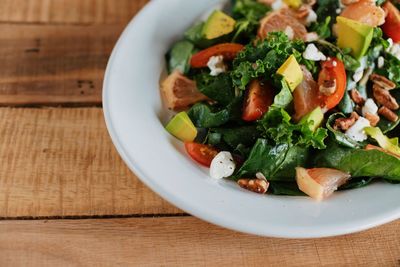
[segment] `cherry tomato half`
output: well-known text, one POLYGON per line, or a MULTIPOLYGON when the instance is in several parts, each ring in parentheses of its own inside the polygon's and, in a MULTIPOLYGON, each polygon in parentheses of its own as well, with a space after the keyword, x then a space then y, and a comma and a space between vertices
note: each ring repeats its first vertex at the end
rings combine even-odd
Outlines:
POLYGON ((387 14, 385 21, 385 22, 382 26, 382 28, 383 32, 395 42, 398 43, 400 42, 400 11, 389 1, 388 1, 383 5, 383 9, 384 9, 386 14, 387 14))
POLYGON ((194 160, 200 164, 209 168, 213 159, 219 152, 218 150, 213 147, 209 145, 206 145, 193 142, 185 142, 185 148, 187 152, 193 160, 194 160))
POLYGON ((269 108, 272 104, 274 99, 274 93, 273 89, 271 85, 266 83, 262 83, 257 80, 255 80, 250 83, 246 98, 244 104, 242 119, 246 121, 254 121, 259 119, 267 112, 269 108))
POLYGON ((224 44, 219 44, 208 48, 197 53, 193 55, 191 59, 190 64, 192 68, 201 68, 206 67, 209 60, 212 56, 216 56, 221 55, 224 57, 224 60, 233 60, 240 51, 243 50, 244 46, 240 44, 232 43, 222 43, 224 44))
POLYGON ((321 94, 319 97, 320 101, 321 101, 320 106, 329 110, 335 107, 339 104, 343 97, 345 93, 347 81, 346 73, 345 68, 343 62, 336 58, 330 58, 322 63, 322 69, 319 74, 318 82, 318 86, 322 85, 325 80, 336 80, 336 91, 332 95, 326 96, 321 94))

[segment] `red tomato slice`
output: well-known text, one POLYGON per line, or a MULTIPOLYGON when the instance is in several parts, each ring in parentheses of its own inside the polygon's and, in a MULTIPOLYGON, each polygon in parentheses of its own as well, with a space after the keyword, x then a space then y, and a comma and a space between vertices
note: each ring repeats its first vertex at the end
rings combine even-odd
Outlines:
POLYGON ((327 96, 320 94, 319 98, 321 102, 320 104, 322 108, 329 110, 337 106, 340 102, 345 94, 347 80, 346 74, 345 67, 342 61, 336 58, 330 58, 322 63, 322 69, 319 74, 318 83, 319 87, 325 80, 336 80, 336 91, 331 96, 327 96))
POLYGON ((209 60, 212 56, 217 56, 222 55, 224 58, 224 60, 233 60, 240 51, 243 50, 244 46, 240 44, 230 43, 222 43, 224 44, 219 44, 208 48, 197 53, 192 56, 190 64, 192 68, 201 68, 206 67, 209 60))
POLYGON ((387 15, 385 21, 385 22, 382 26, 382 28, 385 34, 392 39, 393 39, 394 42, 399 43, 400 41, 400 11, 389 1, 387 1, 383 6, 384 11, 387 15))
POLYGON ((200 164, 209 168, 213 159, 219 152, 218 150, 211 146, 192 142, 185 142, 185 148, 187 152, 193 160, 194 160, 200 164))
POLYGON ((268 84, 263 84, 258 81, 259 80, 255 80, 250 83, 247 95, 244 104, 242 119, 246 121, 254 121, 259 119, 266 113, 273 102, 274 96, 274 92, 272 87, 268 84))

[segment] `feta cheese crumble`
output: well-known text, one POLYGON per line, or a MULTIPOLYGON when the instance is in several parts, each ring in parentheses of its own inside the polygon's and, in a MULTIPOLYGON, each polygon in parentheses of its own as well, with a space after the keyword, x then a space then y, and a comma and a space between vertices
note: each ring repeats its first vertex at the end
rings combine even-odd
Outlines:
POLYGON ((379 56, 377 62, 378 68, 383 68, 385 61, 383 57, 381 56, 379 56))
POLYGON ((283 1, 281 0, 276 0, 272 3, 271 8, 275 11, 281 9, 283 6, 283 1))
POLYGON ((378 111, 378 107, 372 98, 368 98, 365 103, 362 109, 362 112, 363 116, 367 116, 365 115, 368 113, 375 115, 376 115, 378 111))
POLYGON ((354 76, 353 74, 353 79, 356 83, 360 81, 362 78, 364 74, 364 71, 367 66, 367 58, 365 55, 360 61, 360 65, 355 71, 354 76))
POLYGON ((317 15, 311 7, 309 10, 308 16, 306 18, 306 25, 309 26, 312 22, 316 22, 318 18, 317 15))
POLYGON ((368 137, 365 132, 364 129, 371 126, 369 120, 363 117, 360 117, 355 123, 355 124, 348 129, 345 134, 347 136, 353 140, 358 142, 365 141, 368 137))
POLYGON ((309 32, 311 33, 307 33, 305 36, 305 41, 308 42, 313 42, 318 40, 319 38, 318 34, 315 32, 309 32))
POLYGON ((303 58, 314 61, 323 61, 327 59, 325 55, 320 51, 318 49, 314 44, 308 44, 305 51, 303 53, 303 58))
POLYGON ((223 56, 221 55, 219 56, 212 56, 209 60, 207 64, 207 65, 211 72, 210 73, 211 76, 217 76, 222 73, 226 72, 226 67, 223 60, 223 56))
POLYGON ((222 151, 217 154, 212 161, 210 167, 210 176, 215 179, 220 179, 225 178, 231 176, 234 172, 236 166, 232 156, 230 152, 222 151))

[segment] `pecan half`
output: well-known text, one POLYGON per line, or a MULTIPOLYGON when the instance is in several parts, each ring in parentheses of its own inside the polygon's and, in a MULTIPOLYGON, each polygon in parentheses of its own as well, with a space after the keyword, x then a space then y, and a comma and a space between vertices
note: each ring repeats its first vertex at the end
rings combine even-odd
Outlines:
POLYGON ((384 106, 383 106, 378 110, 378 114, 382 115, 384 117, 388 120, 392 122, 396 122, 399 118, 397 114, 396 114, 391 110, 384 106))
POLYGON ((380 104, 392 110, 396 110, 399 109, 399 105, 396 100, 390 93, 389 91, 384 89, 380 86, 376 84, 374 84, 373 87, 373 95, 376 101, 380 104))
POLYGON ((371 74, 370 78, 373 83, 378 85, 384 89, 388 90, 392 90, 392 89, 396 88, 396 84, 387 78, 383 76, 379 75, 375 73, 374 73, 372 74, 371 74))
POLYGON ((360 92, 356 89, 352 89, 350 92, 350 95, 353 101, 358 105, 363 105, 365 103, 365 99, 361 96, 360 92))
POLYGON ((327 96, 334 94, 337 88, 336 79, 333 80, 324 80, 322 84, 320 85, 319 90, 321 93, 327 96))
POLYGON ((239 186, 250 191, 261 194, 265 194, 267 191, 269 187, 269 182, 265 180, 261 179, 241 179, 237 182, 239 186))
POLYGON ((350 117, 348 118, 340 118, 335 120, 334 127, 335 130, 341 130, 345 131, 349 129, 350 127, 354 125, 357 120, 358 120, 359 116, 356 112, 352 112, 350 117))
POLYGON ((380 121, 380 117, 378 115, 367 112, 366 111, 365 118, 370 122, 371 126, 375 127, 378 123, 380 121))

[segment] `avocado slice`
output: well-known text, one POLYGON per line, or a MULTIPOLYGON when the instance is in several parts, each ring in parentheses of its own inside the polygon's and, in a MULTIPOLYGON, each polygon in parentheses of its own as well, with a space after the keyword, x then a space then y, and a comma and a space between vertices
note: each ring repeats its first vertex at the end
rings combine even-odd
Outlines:
POLYGON ((352 53, 351 51, 352 56, 359 60, 360 58, 364 56, 368 49, 372 41, 374 28, 368 25, 341 16, 337 16, 337 32, 338 38, 337 45, 341 48, 352 48, 352 53))
POLYGON ((400 148, 398 145, 398 139, 394 138, 395 139, 390 139, 382 133, 381 129, 377 127, 368 127, 364 129, 364 130, 366 134, 376 140, 381 148, 382 148, 397 155, 400 155, 400 148))
POLYGON ((290 89, 291 89, 292 93, 298 85, 303 81, 303 73, 300 66, 297 61, 294 55, 291 55, 279 69, 278 68, 277 74, 278 74, 282 75, 288 84, 290 89))
POLYGON ((170 121, 165 128, 168 132, 174 136, 182 141, 189 142, 193 141, 196 138, 197 134, 197 130, 196 128, 190 119, 187 113, 183 111, 175 115, 170 121))
POLYGON ((312 111, 302 118, 299 123, 301 124, 304 123, 308 123, 312 121, 314 123, 310 124, 310 130, 313 132, 317 131, 316 130, 321 124, 324 118, 324 113, 323 113, 321 108, 319 107, 318 107, 312 111))
POLYGON ((210 40, 213 39, 226 35, 234 31, 235 26, 236 22, 234 19, 223 12, 219 10, 215 10, 209 17, 205 23, 202 30, 202 34, 205 38, 210 40))

